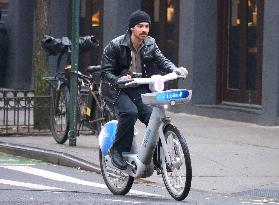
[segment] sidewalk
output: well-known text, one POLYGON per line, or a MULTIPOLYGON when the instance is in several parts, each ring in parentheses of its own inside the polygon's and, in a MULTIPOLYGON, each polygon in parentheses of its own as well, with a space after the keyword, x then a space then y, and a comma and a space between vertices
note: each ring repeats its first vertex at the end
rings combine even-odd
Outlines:
MULTIPOLYGON (((170 115, 176 125, 182 132, 187 140, 191 155, 193 172, 192 189, 226 194, 236 194, 248 193, 260 195, 272 194, 272 196, 279 198, 279 127, 268 127, 245 123, 202 117, 184 114, 177 114, 171 113, 170 115)), ((0 137, 0 152, 8 152, 21 155, 29 156, 51 162, 93 171, 99 172, 98 145, 98 138, 95 136, 81 136, 77 138, 77 147, 69 147, 68 141, 63 145, 57 144, 51 136, 10 136, 8 137, 0 137)), ((155 172, 153 176, 145 179, 155 183, 164 184, 160 174, 158 177, 155 172)), ((139 135, 137 140, 141 141, 145 127, 138 125, 139 135)))

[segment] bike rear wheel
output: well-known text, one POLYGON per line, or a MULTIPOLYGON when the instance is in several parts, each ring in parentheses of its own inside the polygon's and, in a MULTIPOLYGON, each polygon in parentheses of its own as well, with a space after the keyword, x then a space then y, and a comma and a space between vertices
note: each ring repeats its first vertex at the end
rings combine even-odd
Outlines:
POLYGON ((62 84, 59 90, 53 89, 52 92, 52 106, 50 106, 50 124, 51 130, 53 137, 57 143, 61 144, 65 143, 68 138, 69 122, 67 111, 68 110, 67 105, 69 101, 69 91, 68 87, 64 84, 62 84))
POLYGON ((108 108, 108 107, 105 103, 100 94, 98 93, 99 92, 95 93, 95 98, 93 98, 93 102, 92 107, 93 108, 92 113, 92 121, 91 125, 93 130, 96 135, 99 135, 101 131, 102 126, 109 121, 116 119, 113 114, 108 108))
POLYGON ((162 148, 160 156, 161 156, 162 175, 164 183, 169 193, 174 199, 179 201, 184 200, 187 196, 190 190, 192 177, 192 172, 191 161, 189 152, 185 138, 181 134, 179 130, 175 126, 168 124, 164 129, 164 134, 167 144, 168 150, 171 160, 171 165, 166 164, 166 159, 162 148))
POLYGON ((102 175, 105 183, 110 191, 115 195, 124 195, 128 193, 131 188, 133 184, 134 178, 130 176, 122 171, 113 166, 102 154, 101 150, 100 149, 99 154, 100 163, 101 171, 102 175))

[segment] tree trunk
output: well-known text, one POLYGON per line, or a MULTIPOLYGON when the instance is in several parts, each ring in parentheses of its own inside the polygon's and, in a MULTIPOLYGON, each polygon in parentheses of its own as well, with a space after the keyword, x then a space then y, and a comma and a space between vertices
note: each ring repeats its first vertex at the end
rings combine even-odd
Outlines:
POLYGON ((45 129, 49 128, 49 107, 50 103, 49 96, 49 84, 41 78, 48 75, 48 62, 47 53, 42 49, 41 44, 41 38, 45 35, 49 34, 50 21, 49 17, 50 17, 49 11, 50 5, 50 0, 35 0, 35 32, 34 37, 33 56, 33 60, 32 65, 33 69, 34 89, 35 94, 34 105, 34 128, 39 129, 45 129))

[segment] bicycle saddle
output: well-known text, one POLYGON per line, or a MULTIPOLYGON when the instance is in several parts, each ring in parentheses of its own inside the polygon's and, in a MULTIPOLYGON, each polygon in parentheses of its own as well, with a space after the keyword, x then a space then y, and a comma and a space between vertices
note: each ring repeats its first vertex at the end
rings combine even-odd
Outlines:
POLYGON ((90 73, 90 74, 101 71, 102 67, 101 65, 97 65, 95 66, 88 66, 85 71, 86 72, 90 73))

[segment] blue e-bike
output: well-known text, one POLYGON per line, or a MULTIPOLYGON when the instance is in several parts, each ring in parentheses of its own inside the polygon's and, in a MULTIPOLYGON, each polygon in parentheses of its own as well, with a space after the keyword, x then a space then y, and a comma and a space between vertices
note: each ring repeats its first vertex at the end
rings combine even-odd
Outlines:
POLYGON ((151 176, 155 170, 162 175, 165 186, 172 197, 176 200, 180 201, 186 198, 190 190, 192 178, 192 171, 190 155, 187 144, 185 139, 177 127, 171 123, 171 119, 166 116, 165 106, 174 106, 189 102, 193 91, 185 89, 175 89, 163 91, 164 87, 164 82, 184 77, 179 76, 175 73, 171 73, 163 76, 159 75, 155 75, 150 78, 133 78, 131 82, 125 83, 126 87, 144 84, 149 84, 151 93, 142 94, 142 99, 143 103, 150 105, 153 109, 142 143, 140 145, 136 144, 136 140, 133 140, 133 144, 130 153, 122 153, 128 165, 127 170, 119 170, 111 163, 111 159, 108 153, 114 141, 117 125, 117 121, 113 120, 106 123, 103 127, 99 136, 100 156, 100 165, 103 178, 107 186, 112 193, 118 195, 124 195, 129 192, 133 184, 134 178, 145 178, 151 176))

